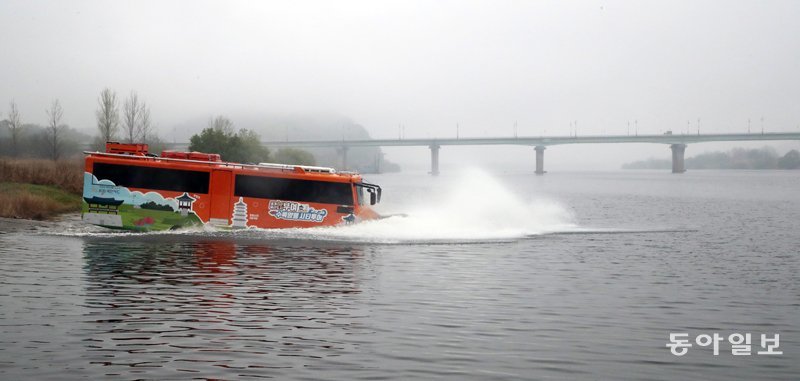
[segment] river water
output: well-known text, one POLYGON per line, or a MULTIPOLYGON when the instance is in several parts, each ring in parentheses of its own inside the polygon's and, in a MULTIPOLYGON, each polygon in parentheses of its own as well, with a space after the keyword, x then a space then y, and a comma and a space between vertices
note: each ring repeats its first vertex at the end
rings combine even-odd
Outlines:
POLYGON ((51 226, 0 233, 0 379, 259 379, 446 379, 503 380, 516 379, 615 380, 729 379, 792 380, 800 375, 800 202, 800 173, 771 171, 691 171, 681 175, 658 172, 553 173, 538 177, 528 172, 500 173, 466 170, 433 178, 424 174, 390 174, 367 177, 385 188, 381 212, 409 214, 349 227, 303 230, 218 232, 193 231, 152 234, 115 234, 67 220, 51 226), (734 356, 728 341, 721 341, 718 354, 694 343, 697 335, 752 333, 752 355, 734 356), (688 333, 693 347, 683 356, 674 356, 666 346, 670 333, 688 333), (760 334, 780 334, 780 355, 761 355, 760 334))

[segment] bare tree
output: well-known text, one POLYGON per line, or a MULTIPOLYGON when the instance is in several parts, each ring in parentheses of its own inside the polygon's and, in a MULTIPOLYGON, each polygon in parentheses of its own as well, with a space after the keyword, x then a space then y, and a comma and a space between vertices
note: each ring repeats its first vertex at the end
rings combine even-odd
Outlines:
POLYGON ((138 135, 143 143, 148 143, 151 137, 152 127, 150 117, 150 110, 146 103, 142 101, 139 111, 138 131, 138 135))
POLYGON ((119 123, 119 113, 117 103, 116 93, 107 88, 101 92, 98 100, 99 104, 99 108, 96 112, 98 128, 100 132, 100 138, 105 142, 112 141, 116 135, 119 123))
POLYGON ((231 120, 224 116, 216 116, 218 117, 209 119, 208 128, 213 128, 214 130, 221 131, 229 135, 234 134, 234 126, 231 120))
POLYGON ((60 133, 64 126, 60 123, 63 116, 63 110, 58 99, 57 99, 52 102, 50 109, 45 110, 48 117, 47 126, 48 135, 48 140, 50 144, 50 151, 51 157, 54 161, 59 159, 61 147, 60 133))
POLYGON ((133 90, 123 104, 123 133, 128 143, 135 143, 138 139, 139 123, 141 108, 138 94, 133 90))
POLYGON ((18 145, 22 132, 24 128, 22 124, 20 114, 16 104, 13 100, 10 103, 10 108, 8 116, 8 122, 7 124, 9 128, 11 133, 12 149, 12 154, 15 158, 18 154, 18 145))

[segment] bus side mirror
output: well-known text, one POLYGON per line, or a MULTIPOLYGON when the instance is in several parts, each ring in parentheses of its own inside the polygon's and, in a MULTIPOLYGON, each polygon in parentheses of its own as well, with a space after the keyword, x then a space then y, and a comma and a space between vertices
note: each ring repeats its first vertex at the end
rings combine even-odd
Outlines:
POLYGON ((371 190, 369 191, 370 199, 370 205, 375 205, 377 202, 377 197, 375 192, 373 191, 375 190, 371 190))

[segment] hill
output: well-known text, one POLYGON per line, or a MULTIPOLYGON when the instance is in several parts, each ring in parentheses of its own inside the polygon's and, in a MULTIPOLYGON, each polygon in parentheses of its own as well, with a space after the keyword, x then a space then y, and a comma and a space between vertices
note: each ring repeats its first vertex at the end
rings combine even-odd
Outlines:
MULTIPOLYGON (((259 134, 263 142, 294 140, 330 140, 353 139, 367 139, 371 138, 366 128, 347 117, 335 114, 323 113, 315 114, 276 114, 254 115, 226 115, 234 124, 236 128, 242 128, 254 131, 259 134)), ((348 160, 348 169, 356 170, 362 173, 389 172, 400 170, 399 166, 382 158, 383 154, 379 147, 350 148, 347 154, 348 160)), ((176 133, 175 140, 180 141, 188 141, 190 136, 200 131, 208 125, 208 117, 191 119, 174 127, 176 133)), ((303 148, 313 153, 318 165, 340 168, 341 164, 335 148, 303 148)))

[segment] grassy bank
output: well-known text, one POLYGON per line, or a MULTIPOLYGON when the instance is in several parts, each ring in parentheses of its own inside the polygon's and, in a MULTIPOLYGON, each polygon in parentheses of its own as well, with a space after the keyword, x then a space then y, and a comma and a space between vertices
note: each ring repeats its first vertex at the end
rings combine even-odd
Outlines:
POLYGON ((22 160, 0 159, 0 217, 5 217, 31 219, 46 219, 62 213, 80 211, 83 175, 82 160, 73 160, 56 162, 44 160, 22 160))
POLYGON ((41 220, 63 213, 80 211, 81 205, 81 196, 51 186, 2 182, 0 186, 0 216, 14 218, 34 219, 41 220))

